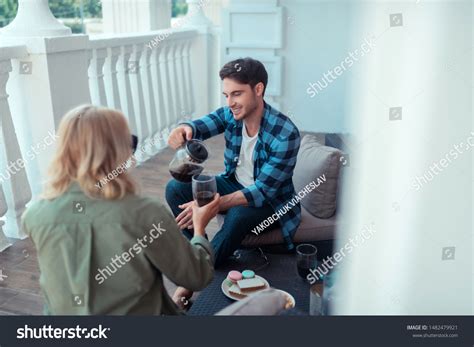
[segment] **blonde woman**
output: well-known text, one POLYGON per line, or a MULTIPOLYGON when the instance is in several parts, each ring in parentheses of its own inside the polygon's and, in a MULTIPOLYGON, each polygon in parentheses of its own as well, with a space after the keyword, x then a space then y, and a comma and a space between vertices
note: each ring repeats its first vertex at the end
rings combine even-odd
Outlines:
POLYGON ((63 117, 58 132, 58 147, 50 167, 49 180, 42 199, 30 205, 23 216, 23 226, 36 246, 41 274, 40 283, 45 299, 45 313, 59 315, 82 314, 176 314, 181 312, 165 291, 162 275, 166 275, 174 284, 195 290, 202 290, 213 278, 213 266, 210 243, 204 238, 206 225, 218 212, 219 195, 214 201, 202 208, 195 206, 194 223, 194 238, 189 242, 181 233, 172 215, 158 199, 142 197, 137 194, 137 186, 126 168, 132 155, 131 135, 125 117, 118 111, 86 105, 71 110, 63 117))

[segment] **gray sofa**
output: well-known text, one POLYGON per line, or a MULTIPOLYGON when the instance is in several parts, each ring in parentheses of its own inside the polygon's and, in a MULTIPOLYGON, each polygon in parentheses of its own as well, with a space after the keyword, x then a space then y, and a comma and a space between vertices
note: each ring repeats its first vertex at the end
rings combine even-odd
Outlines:
MULTIPOLYGON (((349 139, 347 135, 335 134, 314 133, 312 134, 302 134, 302 140, 296 166, 294 171, 293 182, 297 193, 308 183, 324 174, 326 178, 325 183, 304 197, 301 202, 302 212, 301 223, 293 238, 295 244, 335 239, 336 228, 343 223, 339 220, 336 206, 341 188, 343 169, 348 164, 347 143, 349 139)), ((244 248, 279 245, 283 244, 283 237, 279 228, 256 235, 252 234, 247 235, 242 244, 244 248)), ((220 228, 224 221, 225 215, 218 214, 217 219, 220 228)))

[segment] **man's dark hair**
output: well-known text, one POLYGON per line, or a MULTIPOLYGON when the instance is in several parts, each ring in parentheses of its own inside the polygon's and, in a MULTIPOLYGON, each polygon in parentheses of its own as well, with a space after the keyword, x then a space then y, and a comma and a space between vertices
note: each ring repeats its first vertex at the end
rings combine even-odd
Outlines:
POLYGON ((241 84, 249 84, 252 89, 259 83, 262 82, 264 86, 262 96, 264 96, 268 80, 268 75, 266 70, 264 66, 260 61, 248 57, 234 60, 227 63, 222 67, 219 73, 221 80, 228 78, 236 81, 241 84))

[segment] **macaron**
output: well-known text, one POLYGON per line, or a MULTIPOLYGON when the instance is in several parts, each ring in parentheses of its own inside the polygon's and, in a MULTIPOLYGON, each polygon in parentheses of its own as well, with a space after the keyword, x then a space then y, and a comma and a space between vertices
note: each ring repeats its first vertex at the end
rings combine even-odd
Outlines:
POLYGON ((244 279, 250 279, 255 277, 255 275, 254 271, 250 270, 244 270, 242 273, 243 280, 244 279))
POLYGON ((233 270, 228 273, 227 280, 232 284, 237 284, 237 281, 241 280, 243 278, 241 273, 238 271, 233 270))

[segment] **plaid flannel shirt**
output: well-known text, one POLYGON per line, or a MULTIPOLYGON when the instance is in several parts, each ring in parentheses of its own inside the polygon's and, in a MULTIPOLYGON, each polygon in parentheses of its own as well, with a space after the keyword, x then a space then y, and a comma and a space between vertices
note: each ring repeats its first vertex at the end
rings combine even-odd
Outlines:
MULTIPOLYGON (((241 190, 248 201, 248 206, 261 207, 266 203, 270 205, 275 212, 287 210, 282 208, 294 197, 295 193, 292 178, 300 143, 300 135, 297 128, 290 119, 269 105, 265 103, 264 112, 253 155, 254 163, 254 184, 241 190)), ((225 132, 226 147, 224 155, 225 171, 222 175, 228 177, 234 174, 238 163, 242 139, 242 133, 243 121, 236 121, 229 107, 225 106, 199 119, 182 123, 193 127, 193 138, 205 140, 220 133, 225 132)), ((301 221, 301 207, 298 203, 279 218, 283 237, 288 249, 294 248, 292 238, 301 221)))

